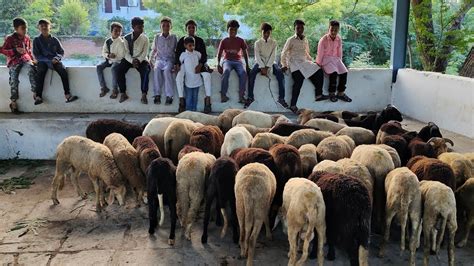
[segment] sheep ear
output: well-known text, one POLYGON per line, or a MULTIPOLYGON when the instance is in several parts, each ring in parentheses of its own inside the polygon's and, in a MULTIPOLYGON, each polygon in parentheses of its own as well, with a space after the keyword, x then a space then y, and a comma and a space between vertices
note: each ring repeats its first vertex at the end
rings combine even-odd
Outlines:
POLYGON ((107 203, 109 206, 113 204, 115 200, 115 195, 112 189, 111 189, 109 193, 108 200, 107 198, 107 203))

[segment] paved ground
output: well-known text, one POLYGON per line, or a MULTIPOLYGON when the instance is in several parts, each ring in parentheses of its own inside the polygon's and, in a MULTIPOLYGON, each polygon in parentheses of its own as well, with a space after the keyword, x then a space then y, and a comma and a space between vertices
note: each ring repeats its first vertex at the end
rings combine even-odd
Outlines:
MULTIPOLYGON (((133 201, 129 199, 125 208, 115 205, 107 207, 101 214, 95 212, 91 182, 85 177, 81 178, 81 185, 87 191, 91 192, 87 200, 80 200, 67 180, 64 190, 59 193, 60 206, 53 206, 50 197, 50 185, 54 172, 54 161, 18 161, 12 162, 0 161, 0 181, 13 177, 33 178, 34 182, 29 189, 17 189, 11 195, 0 191, 0 258, 0 264, 51 265, 127 264, 142 265, 244 265, 245 261, 238 259, 239 247, 232 243, 230 233, 223 239, 218 238, 219 229, 212 221, 209 230, 209 245, 200 244, 202 218, 195 223, 192 241, 188 241, 183 238, 181 229, 178 225, 176 246, 170 247, 167 243, 169 228, 169 216, 167 216, 164 227, 157 230, 156 237, 149 237, 147 230, 148 223, 146 206, 135 208, 133 201), (11 231, 20 221, 30 220, 29 226, 30 230, 22 229, 11 231)), ((266 241, 262 233, 259 239, 256 252, 255 265, 287 265, 288 244, 286 236, 277 227, 273 241, 266 241)), ((408 261, 408 253, 399 256, 399 238, 396 229, 392 232, 392 238, 385 258, 381 259, 376 257, 381 236, 373 235, 370 247, 370 265, 406 265, 408 261)), ((474 265, 474 237, 472 237, 466 248, 456 250, 456 265, 474 265)), ((455 141, 457 151, 474 151, 474 143, 471 139, 448 132, 442 132, 455 141)), ((430 265, 447 265, 447 249, 443 246, 439 256, 430 256, 430 265)), ((349 265, 343 253, 338 252, 335 262, 325 261, 325 265, 349 265)), ((404 123, 408 128, 419 129, 420 123, 408 119, 404 123)), ((422 250, 417 251, 417 263, 422 264, 422 250)), ((132 115, 131 120, 142 120, 132 115)), ((315 261, 308 261, 306 265, 315 264, 315 261)))

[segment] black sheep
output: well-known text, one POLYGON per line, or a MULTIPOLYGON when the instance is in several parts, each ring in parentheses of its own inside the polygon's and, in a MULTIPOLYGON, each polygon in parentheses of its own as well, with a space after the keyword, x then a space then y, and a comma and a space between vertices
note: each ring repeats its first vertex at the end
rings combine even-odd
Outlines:
POLYGON ((366 115, 359 118, 361 119, 344 119, 345 123, 350 126, 362 127, 371 130, 376 134, 382 125, 392 120, 397 121, 402 121, 403 118, 399 110, 394 106, 390 104, 385 107, 380 114, 374 112, 370 112, 366 115))
POLYGON ((108 119, 100 119, 90 123, 86 130, 86 137, 92 140, 97 142, 102 143, 107 136, 112 133, 120 133, 132 144, 135 138, 142 135, 143 130, 146 124, 141 126, 139 125, 133 124, 118 120, 108 119))
POLYGON ((410 156, 408 150, 408 145, 407 141, 403 136, 397 135, 386 135, 382 140, 382 144, 385 144, 395 149, 397 152, 400 158, 402 166, 406 165, 410 156))
MULTIPOLYGON (((371 210, 371 206, 369 193, 365 185, 361 181, 354 177, 340 174, 335 174, 319 171, 311 173, 309 179, 317 184, 321 189, 326 207, 326 233, 328 248, 327 260, 335 260, 335 244, 344 249, 349 255, 351 265, 359 265, 359 261, 363 261, 368 262, 368 249, 370 233, 371 210)), ((315 258, 317 255, 315 246, 318 241, 312 240, 313 247, 310 254, 310 258, 315 258)))
MULTIPOLYGON (((237 244, 239 239, 238 226, 238 222, 236 214, 235 196, 234 189, 235 179, 238 169, 236 162, 231 157, 221 157, 215 161, 208 177, 206 177, 206 202, 203 226, 203 233, 201 239, 201 243, 207 243, 208 235, 208 228, 210 216, 210 211, 213 200, 217 197, 216 208, 218 217, 220 216, 219 211, 224 211, 228 201, 231 209, 231 221, 233 233, 233 242, 237 244)), ((222 237, 225 232, 227 224, 226 217, 224 217, 224 227, 222 231, 222 237)))
MULTIPOLYGON (((159 204, 157 195, 163 195, 163 198, 168 201, 169 206, 171 225, 170 233, 168 242, 170 245, 174 245, 175 239, 175 232, 177 216, 176 215, 176 205, 177 201, 176 190, 176 168, 172 162, 172 161, 166 158, 158 158, 153 160, 147 170, 147 195, 149 211, 149 234, 153 235, 158 224, 157 217, 158 204, 159 204)), ((164 213, 159 213, 163 217, 164 213)))
POLYGON ((279 123, 272 127, 269 132, 272 133, 282 136, 289 136, 294 132, 301 129, 309 129, 313 128, 316 130, 320 130, 317 128, 311 127, 293 123, 285 122, 281 122, 283 123, 279 123))
POLYGON ((428 125, 425 126, 419 131, 418 136, 419 138, 425 142, 426 142, 433 137, 438 137, 442 138, 442 135, 439 128, 435 123, 431 122, 429 122, 428 125))

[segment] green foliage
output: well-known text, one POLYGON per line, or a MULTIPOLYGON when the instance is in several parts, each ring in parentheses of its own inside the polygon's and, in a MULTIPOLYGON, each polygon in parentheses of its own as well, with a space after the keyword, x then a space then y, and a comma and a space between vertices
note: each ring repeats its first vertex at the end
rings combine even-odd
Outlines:
POLYGON ((9 33, 12 29, 12 19, 16 17, 21 16, 23 11, 31 4, 32 0, 18 0, 14 1, 10 0, 0 0, 0 33, 9 33))
POLYGON ((90 22, 88 18, 88 11, 80 0, 65 0, 63 5, 60 6, 58 11, 59 13, 60 33, 68 35, 82 35, 86 34, 90 27, 90 22))
MULTIPOLYGON (((28 6, 28 8, 24 11, 22 15, 29 23, 29 32, 32 37, 39 34, 37 27, 37 22, 41 19, 45 18, 51 20, 54 25, 55 20, 53 20, 54 14, 54 10, 52 0, 33 0, 32 4, 28 6)), ((57 29, 53 27, 52 30, 54 33, 57 29)))

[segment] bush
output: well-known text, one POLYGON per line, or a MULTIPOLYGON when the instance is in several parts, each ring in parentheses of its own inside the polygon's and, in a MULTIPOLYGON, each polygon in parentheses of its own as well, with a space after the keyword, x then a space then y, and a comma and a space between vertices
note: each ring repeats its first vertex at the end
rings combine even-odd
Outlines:
POLYGON ((86 35, 90 27, 90 23, 88 15, 88 11, 80 0, 65 0, 63 5, 59 9, 59 13, 60 33, 67 35, 86 35))

